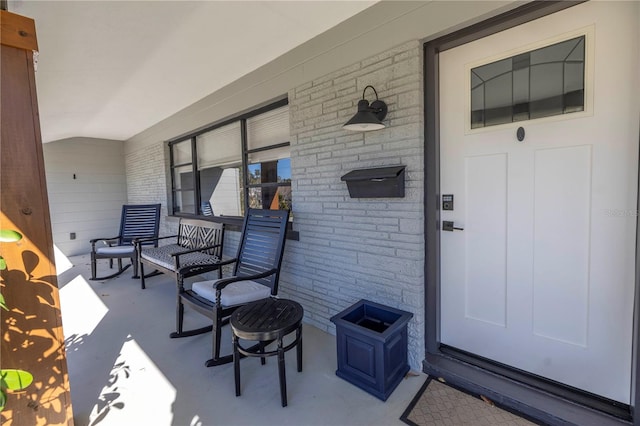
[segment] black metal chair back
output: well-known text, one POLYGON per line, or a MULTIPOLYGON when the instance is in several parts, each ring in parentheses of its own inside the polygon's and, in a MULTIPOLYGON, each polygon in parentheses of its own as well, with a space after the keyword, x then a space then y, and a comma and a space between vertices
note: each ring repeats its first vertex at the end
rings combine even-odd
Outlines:
POLYGON ((238 248, 237 260, 234 270, 234 275, 239 277, 259 274, 274 269, 278 271, 264 278, 253 280, 271 288, 271 295, 277 294, 279 277, 285 242, 289 211, 285 210, 275 210, 249 209, 244 221, 241 241, 238 248))
MULTIPOLYGON (((132 245, 134 239, 157 238, 159 232, 160 214, 160 204, 149 204, 147 205, 123 205, 122 210, 119 238, 118 245, 132 245)), ((152 241, 145 243, 148 245, 157 245, 157 241, 152 241)))

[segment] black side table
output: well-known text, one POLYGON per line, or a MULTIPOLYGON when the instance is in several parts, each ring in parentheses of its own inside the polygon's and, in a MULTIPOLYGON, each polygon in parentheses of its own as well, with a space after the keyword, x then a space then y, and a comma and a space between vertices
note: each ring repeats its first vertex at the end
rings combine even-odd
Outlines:
POLYGON ((236 396, 240 396, 240 354, 250 357, 260 357, 263 365, 265 364, 265 357, 278 355, 279 379, 282 407, 287 407, 287 400, 285 366, 284 353, 297 346, 297 371, 302 372, 302 328, 303 308, 299 303, 286 299, 268 298, 248 304, 236 310, 229 319, 232 332, 234 368, 236 396), (239 344, 238 339, 258 341, 259 345, 249 348, 244 348, 239 344), (295 340, 285 347, 283 343, 283 337, 294 331, 296 332, 295 340), (277 350, 265 352, 264 347, 273 340, 277 341, 277 350))

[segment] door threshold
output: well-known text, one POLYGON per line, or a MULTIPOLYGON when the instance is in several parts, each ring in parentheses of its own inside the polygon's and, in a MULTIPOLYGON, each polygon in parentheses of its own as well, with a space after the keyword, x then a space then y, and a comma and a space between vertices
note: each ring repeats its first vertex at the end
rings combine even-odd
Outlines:
POLYGON ((514 411, 519 412, 544 424, 555 425, 578 424, 584 426, 612 426, 631 425, 633 421, 609 414, 589 406, 578 403, 543 390, 485 369, 445 354, 427 354, 423 364, 423 371, 431 376, 443 378, 446 382, 472 393, 484 396, 498 404, 514 411))

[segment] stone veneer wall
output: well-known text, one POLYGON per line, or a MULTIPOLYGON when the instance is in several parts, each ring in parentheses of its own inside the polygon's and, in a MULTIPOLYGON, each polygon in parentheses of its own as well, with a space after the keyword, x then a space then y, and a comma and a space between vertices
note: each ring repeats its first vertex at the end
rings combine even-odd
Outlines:
MULTIPOLYGON (((420 371, 424 353, 424 312, 423 145, 423 87, 422 44, 414 40, 292 89, 289 93, 294 227, 300 234, 300 241, 288 241, 280 284, 279 296, 297 299, 305 307, 305 321, 331 333, 336 333, 330 317, 362 298, 412 312, 414 316, 409 325, 409 355, 411 368, 420 371), (386 166, 406 165, 406 194, 404 198, 351 198, 341 176, 354 169, 386 166), (342 125, 356 112, 356 105, 366 85, 374 85, 379 97, 389 106, 385 129, 371 132, 350 132, 342 129, 342 125)), ((375 95, 369 88, 365 96, 370 102, 375 95)))

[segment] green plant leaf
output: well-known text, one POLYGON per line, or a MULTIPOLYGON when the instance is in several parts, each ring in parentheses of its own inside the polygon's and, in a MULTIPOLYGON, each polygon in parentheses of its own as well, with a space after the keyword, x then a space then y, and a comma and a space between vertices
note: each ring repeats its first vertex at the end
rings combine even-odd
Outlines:
POLYGON ((0 256, 0 270, 5 270, 6 268, 6 262, 2 256, 0 256))
POLYGON ((14 242, 18 241, 22 239, 22 234, 14 230, 12 230, 0 229, 0 242, 14 242))
POLYGON ((33 380, 32 374, 28 372, 23 370, 11 369, 2 369, 0 371, 1 383, 2 387, 12 390, 21 390, 25 388, 31 384, 33 380))
POLYGON ((9 310, 5 302, 4 297, 1 293, 0 296, 0 307, 8 311, 9 310))
POLYGON ((4 390, 0 389, 0 411, 1 411, 5 408, 6 402, 6 392, 5 394, 4 390))

